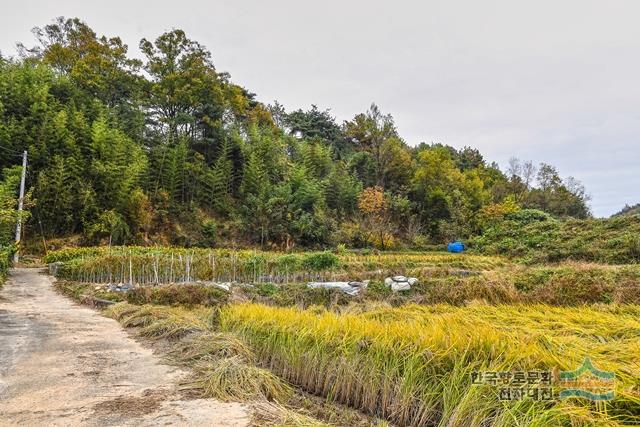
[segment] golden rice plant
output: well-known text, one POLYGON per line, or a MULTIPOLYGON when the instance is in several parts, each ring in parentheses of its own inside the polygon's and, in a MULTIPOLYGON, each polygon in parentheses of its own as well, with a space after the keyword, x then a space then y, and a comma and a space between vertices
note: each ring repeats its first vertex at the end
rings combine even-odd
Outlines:
POLYGON ((562 308, 539 305, 412 306, 394 309, 382 308, 358 314, 341 314, 306 311, 294 308, 278 308, 255 304, 231 305, 221 313, 221 325, 224 330, 236 332, 254 348, 260 361, 275 373, 308 391, 406 426, 440 425, 455 426, 572 425, 621 425, 640 422, 640 377, 638 359, 640 352, 640 308, 632 306, 562 308), (615 372, 617 399, 611 402, 596 404, 574 400, 565 400, 551 403, 526 400, 515 402, 500 401, 497 387, 470 385, 473 370, 491 371, 574 369, 589 355, 598 367, 615 372))

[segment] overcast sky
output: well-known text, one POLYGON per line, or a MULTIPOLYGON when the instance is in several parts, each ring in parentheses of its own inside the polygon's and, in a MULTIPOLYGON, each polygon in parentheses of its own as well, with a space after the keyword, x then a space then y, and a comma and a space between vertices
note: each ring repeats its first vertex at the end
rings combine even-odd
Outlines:
POLYGON ((563 176, 571 175, 583 182, 592 197, 591 207, 595 216, 608 216, 627 204, 640 203, 640 83, 640 1, 584 0, 383 1, 219 0, 146 1, 69 1, 1 0, 0 51, 6 55, 14 54, 17 40, 32 46, 31 27, 47 25, 55 16, 80 17, 100 34, 121 36, 136 57, 141 37, 152 39, 168 29, 179 28, 211 50, 217 70, 230 72, 233 80, 258 95, 258 99, 269 104, 277 99, 288 111, 313 104, 330 109, 341 122, 364 110, 373 102, 393 115, 401 135, 412 146, 422 141, 477 147, 489 161, 497 161, 504 170, 510 156, 556 165, 563 176))

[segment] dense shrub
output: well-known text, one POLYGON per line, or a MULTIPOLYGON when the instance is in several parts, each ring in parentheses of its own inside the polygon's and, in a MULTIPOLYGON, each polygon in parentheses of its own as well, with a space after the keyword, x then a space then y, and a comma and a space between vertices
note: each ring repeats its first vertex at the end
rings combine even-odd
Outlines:
POLYGON ((340 259, 334 254, 330 252, 326 251, 324 252, 310 253, 305 255, 302 260, 302 266, 307 269, 314 271, 326 271, 331 270, 337 268, 340 264, 340 259))
POLYGON ((148 286, 138 287, 126 292, 112 292, 92 284, 72 282, 61 280, 55 283, 56 289, 65 295, 77 301, 89 301, 96 298, 115 302, 126 301, 132 304, 141 305, 147 304, 173 306, 220 306, 228 302, 228 293, 224 290, 209 286, 194 284, 172 285, 153 287, 148 286))
POLYGON ((522 299, 527 302, 569 306, 587 304, 601 303, 636 304, 640 303, 640 269, 636 266, 628 266, 615 268, 586 264, 568 264, 555 267, 539 267, 524 269, 512 275, 515 287, 522 295, 522 299))
POLYGON ((218 306, 227 302, 228 298, 228 294, 223 290, 215 287, 189 284, 181 285, 170 285, 155 287, 138 287, 126 293, 126 299, 129 303, 139 305, 148 304, 174 306, 182 305, 187 306, 203 305, 210 306, 218 306))
POLYGON ((7 272, 11 265, 11 259, 13 255, 14 251, 12 247, 0 247, 0 287, 3 284, 6 277, 7 272))
POLYGON ((297 271, 299 270, 302 263, 302 260, 300 256, 293 254, 288 254, 280 256, 276 260, 276 268, 280 274, 286 274, 297 271))
POLYGON ((62 281, 56 281, 54 287, 64 295, 69 297, 77 301, 88 303, 92 306, 96 299, 117 302, 126 301, 125 293, 113 292, 109 292, 103 289, 95 289, 93 284, 62 281))
POLYGON ((206 219, 208 220, 203 221, 202 226, 201 233, 203 237, 202 241, 200 243, 201 246, 207 247, 211 247, 215 245, 217 236, 217 225, 215 221, 210 219, 206 219))

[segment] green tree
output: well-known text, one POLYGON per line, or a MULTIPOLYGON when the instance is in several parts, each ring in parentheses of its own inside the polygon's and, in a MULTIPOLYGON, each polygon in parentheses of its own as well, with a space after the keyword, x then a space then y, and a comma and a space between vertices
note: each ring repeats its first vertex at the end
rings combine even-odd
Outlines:
POLYGON ((310 109, 306 111, 299 109, 288 114, 283 114, 283 110, 279 113, 284 116, 282 120, 282 126, 287 128, 290 133, 305 139, 319 141, 333 148, 334 152, 340 159, 353 150, 353 144, 343 132, 340 126, 336 123, 335 118, 331 115, 330 110, 320 111, 316 105, 312 105, 310 109))
POLYGON ((475 229, 475 215, 490 199, 490 192, 486 189, 480 173, 475 168, 461 172, 457 166, 448 149, 440 147, 422 149, 417 155, 417 167, 412 182, 412 196, 416 203, 417 211, 423 224, 425 224, 431 236, 438 239, 464 237, 475 229))
POLYGON ((128 202, 133 189, 139 186, 141 177, 145 173, 147 166, 147 159, 141 148, 120 131, 109 127, 104 119, 100 118, 92 124, 92 155, 90 170, 95 191, 100 194, 100 204, 105 210, 114 209, 119 212, 126 212, 128 202))
POLYGON ((229 142, 225 140, 222 145, 220 153, 213 166, 208 173, 208 182, 209 188, 208 205, 218 212, 225 214, 230 212, 233 203, 232 199, 232 195, 234 176, 233 163, 231 159, 231 151, 229 142))
POLYGON ((110 247, 113 244, 125 244, 130 234, 130 230, 124 218, 117 212, 113 210, 109 210, 100 214, 96 222, 89 227, 87 234, 91 240, 103 237, 108 237, 108 243, 110 247))
POLYGON ((23 57, 38 58, 44 64, 50 65, 54 70, 65 75, 73 82, 74 88, 89 101, 95 97, 114 110, 129 136, 141 136, 143 124, 143 113, 136 107, 141 94, 143 78, 139 74, 141 61, 127 56, 128 46, 118 37, 99 36, 84 22, 77 18, 67 19, 59 16, 52 24, 32 29, 39 44, 29 50, 20 44, 23 57))
POLYGON ((217 73, 211 61, 211 54, 200 44, 187 38, 183 30, 173 30, 160 36, 153 42, 143 39, 140 43, 140 49, 146 57, 144 68, 150 77, 146 90, 149 96, 146 105, 154 125, 167 134, 171 142, 176 143, 180 137, 187 137, 192 139, 218 136, 225 107, 223 81, 227 77, 217 73))
POLYGON ((145 241, 151 228, 153 220, 153 212, 150 200, 146 193, 140 188, 135 188, 129 195, 127 206, 128 222, 131 233, 140 240, 145 241))
POLYGON ((13 242, 13 238, 17 219, 17 195, 21 172, 21 166, 15 166, 10 168, 5 168, 0 175, 0 247, 9 245, 13 242))
POLYGON ((375 184, 384 188, 390 188, 396 190, 407 184, 411 173, 411 163, 409 153, 404 143, 398 136, 392 116, 383 114, 376 104, 372 104, 367 112, 359 114, 351 121, 345 123, 345 134, 355 142, 358 149, 368 153, 371 157, 374 166, 375 184))
POLYGON ((80 217, 75 214, 81 212, 77 196, 76 189, 80 188, 79 181, 70 172, 69 161, 57 155, 51 159, 51 164, 39 173, 36 184, 35 195, 37 202, 37 213, 43 224, 52 234, 57 235, 75 232, 81 226, 80 217))
POLYGON ((344 219, 349 217, 356 213, 358 197, 361 192, 363 187, 361 182, 353 176, 347 172, 346 167, 340 163, 335 165, 332 171, 324 182, 324 191, 326 204, 328 208, 333 210, 338 219, 344 219))

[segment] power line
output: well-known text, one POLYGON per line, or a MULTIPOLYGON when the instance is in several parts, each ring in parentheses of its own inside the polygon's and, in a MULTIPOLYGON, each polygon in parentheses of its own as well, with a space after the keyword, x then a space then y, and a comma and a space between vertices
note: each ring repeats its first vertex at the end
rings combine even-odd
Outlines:
POLYGON ((19 152, 13 149, 0 145, 0 149, 2 149, 8 152, 10 152, 16 154, 20 154, 19 152))
POLYGON ((0 149, 4 150, 9 153, 13 155, 18 157, 22 157, 22 153, 19 153, 19 152, 0 145, 0 149))

